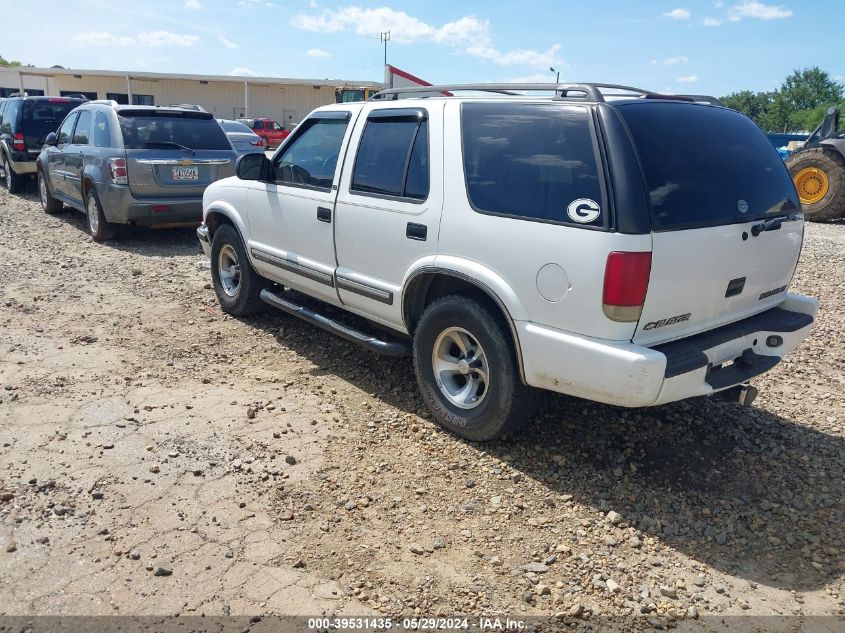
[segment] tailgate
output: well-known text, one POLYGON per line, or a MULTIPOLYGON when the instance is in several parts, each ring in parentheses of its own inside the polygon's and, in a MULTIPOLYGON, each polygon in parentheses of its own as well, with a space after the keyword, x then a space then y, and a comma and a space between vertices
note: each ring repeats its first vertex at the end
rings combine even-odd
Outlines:
POLYGON ((217 180, 234 174, 234 158, 232 150, 198 152, 192 156, 181 150, 159 150, 127 150, 127 171, 129 187, 135 197, 200 197, 208 185, 217 180))
POLYGON ((651 273, 645 304, 633 341, 639 344, 650 345, 711 329, 774 307, 783 301, 800 253, 803 233, 803 220, 799 218, 783 222, 779 229, 759 232, 755 237, 751 229, 763 222, 744 223, 654 234, 651 273))
POLYGON ((785 165, 763 132, 748 118, 727 108, 674 101, 654 101, 618 105, 618 111, 628 127, 638 152, 651 203, 652 261, 647 293, 633 341, 639 344, 651 345, 699 333, 759 313, 782 302, 796 266, 803 238, 803 218, 795 189, 785 165))

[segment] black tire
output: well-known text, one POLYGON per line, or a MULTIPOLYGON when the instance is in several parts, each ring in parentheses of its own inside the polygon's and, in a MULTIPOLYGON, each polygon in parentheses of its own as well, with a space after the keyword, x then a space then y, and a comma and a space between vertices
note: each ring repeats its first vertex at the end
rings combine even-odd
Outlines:
POLYGON ((43 172, 40 168, 37 175, 38 183, 39 197, 43 211, 48 214, 54 214, 60 212, 63 207, 63 203, 52 196, 48 183, 43 172))
POLYGON ((211 270, 214 290, 223 311, 234 316, 245 316, 265 311, 268 305, 260 299, 260 292, 271 283, 256 273, 250 263, 242 240, 237 230, 231 225, 223 224, 214 232, 211 251, 211 270), (237 287, 234 289, 230 279, 221 280, 221 268, 230 269, 231 267, 221 263, 221 253, 224 261, 232 261, 232 254, 235 259, 234 264, 237 268, 237 287))
POLYGON ((116 230, 115 225, 107 221, 103 212, 101 203, 94 187, 91 186, 86 189, 85 199, 86 219, 86 224, 89 233, 95 242, 102 242, 114 238, 116 230))
POLYGON ((801 203, 806 220, 815 221, 831 220, 845 217, 845 158, 834 149, 825 147, 816 147, 804 151, 800 151, 787 159, 786 163, 793 180, 801 170, 812 167, 824 172, 828 181, 828 190, 825 196, 820 200, 811 204, 801 203))
POLYGON ((4 177, 4 182, 9 192, 15 194, 22 192, 25 187, 25 176, 16 173, 13 169, 8 158, 9 157, 4 157, 3 165, 5 178, 4 177))
MULTIPOLYGON (((413 342, 413 361, 418 384, 424 400, 436 419, 444 428, 470 441, 489 441, 507 434, 514 434, 535 412, 538 399, 537 391, 521 383, 514 348, 502 319, 481 303, 470 297, 455 295, 441 298, 431 303, 422 314, 415 332, 413 342), (444 392, 435 376, 434 361, 435 348, 444 349, 443 340, 448 348, 449 332, 461 329, 471 343, 474 339, 484 352, 488 379, 480 396, 476 395, 480 401, 469 408, 458 407, 444 392)), ((458 390, 462 379, 468 385, 469 379, 453 373, 458 390)), ((477 346, 472 352, 468 344, 469 357, 477 357, 477 346)), ((470 377, 474 376, 471 364, 467 370, 470 377)), ((450 354, 456 358, 460 355, 450 354)))

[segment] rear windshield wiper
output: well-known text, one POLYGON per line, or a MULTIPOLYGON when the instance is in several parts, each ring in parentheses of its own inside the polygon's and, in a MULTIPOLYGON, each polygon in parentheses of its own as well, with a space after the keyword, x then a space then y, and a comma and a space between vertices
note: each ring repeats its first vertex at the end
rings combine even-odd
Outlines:
POLYGON ((181 144, 175 142, 169 141, 148 141, 143 144, 146 146, 170 146, 179 148, 184 150, 192 154, 192 155, 196 155, 195 150, 181 144))

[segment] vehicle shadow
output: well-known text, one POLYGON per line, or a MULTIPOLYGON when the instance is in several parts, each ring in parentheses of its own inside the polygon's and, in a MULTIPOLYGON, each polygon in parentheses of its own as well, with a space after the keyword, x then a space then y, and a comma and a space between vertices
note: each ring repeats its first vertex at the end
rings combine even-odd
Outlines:
MULTIPOLYGON (((118 226, 114 239, 103 242, 102 247, 149 256, 160 256, 164 257, 197 255, 203 253, 197 237, 195 227, 158 228, 118 226)), ((86 215, 81 212, 65 205, 62 211, 53 216, 84 234, 88 234, 86 215)), ((37 193, 29 190, 22 197, 40 204, 37 193)))
MULTIPOLYGON (((765 585, 799 591, 819 589, 838 575, 845 534, 845 473, 842 468, 845 440, 757 408, 746 408, 718 399, 704 398, 647 409, 630 410, 547 393, 537 415, 520 436, 473 447, 510 460, 511 467, 545 486, 553 503, 561 503, 564 494, 603 513, 613 510, 623 515, 622 527, 631 526, 660 540, 663 545, 726 573, 765 585)), ((334 375, 404 411, 428 416, 418 393, 410 359, 380 357, 291 317, 272 312, 246 321, 273 334, 279 343, 314 363, 313 376, 334 375)), ((556 525, 573 536, 579 525, 556 525)))

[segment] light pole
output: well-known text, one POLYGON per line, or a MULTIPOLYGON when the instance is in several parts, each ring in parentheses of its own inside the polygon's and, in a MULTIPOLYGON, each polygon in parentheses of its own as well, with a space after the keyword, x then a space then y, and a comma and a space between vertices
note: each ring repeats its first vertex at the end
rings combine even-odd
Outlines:
POLYGON ((555 69, 554 67, 550 67, 549 69, 552 73, 556 73, 556 83, 559 83, 560 72, 555 69))

